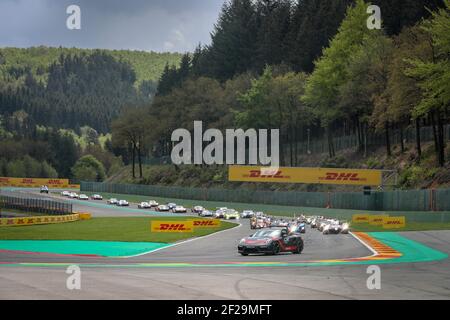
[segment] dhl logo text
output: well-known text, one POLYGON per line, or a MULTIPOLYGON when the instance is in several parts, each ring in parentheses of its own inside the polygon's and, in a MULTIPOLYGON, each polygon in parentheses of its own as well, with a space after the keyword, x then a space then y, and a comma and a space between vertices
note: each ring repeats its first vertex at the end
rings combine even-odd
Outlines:
POLYGON ((215 226, 216 224, 216 222, 214 221, 194 221, 194 226, 215 226))
POLYGON ((329 172, 328 174, 327 172, 325 177, 319 177, 319 180, 332 181, 364 181, 368 179, 364 178, 360 178, 358 173, 337 173, 329 172))
POLYGON ((184 227, 187 225, 183 224, 161 224, 159 228, 157 228, 158 230, 165 231, 171 231, 169 230, 176 231, 185 231, 190 229, 184 227))
POLYGON ((264 178, 283 179, 288 179, 291 177, 287 176, 284 176, 282 170, 278 170, 274 172, 271 174, 269 170, 265 173, 263 174, 261 170, 251 170, 249 175, 245 175, 245 177, 256 178, 264 178))
POLYGON ((404 224, 400 221, 387 221, 386 224, 389 225, 397 225, 404 224))

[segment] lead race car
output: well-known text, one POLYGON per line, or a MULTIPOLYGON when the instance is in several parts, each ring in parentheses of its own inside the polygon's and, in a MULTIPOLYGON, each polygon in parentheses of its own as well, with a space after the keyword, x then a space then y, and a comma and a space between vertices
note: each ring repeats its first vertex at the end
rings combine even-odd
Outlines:
POLYGON ((249 254, 267 254, 276 255, 282 252, 290 252, 294 254, 300 254, 303 250, 304 245, 303 240, 299 234, 289 234, 287 228, 279 229, 260 230, 248 237, 241 239, 238 246, 238 251, 241 255, 246 256, 249 254))

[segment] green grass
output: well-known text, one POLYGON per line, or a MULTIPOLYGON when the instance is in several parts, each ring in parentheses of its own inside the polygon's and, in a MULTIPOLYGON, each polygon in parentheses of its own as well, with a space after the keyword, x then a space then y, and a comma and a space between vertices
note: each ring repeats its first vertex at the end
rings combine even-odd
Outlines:
POLYGON ((388 232, 393 231, 391 232, 406 231, 420 231, 443 230, 450 230, 450 222, 407 222, 405 228, 395 229, 385 229, 380 226, 373 226, 366 224, 351 224, 351 231, 368 232, 388 232))
POLYGON ((222 222, 219 228, 195 228, 193 233, 152 233, 150 230, 151 221, 157 220, 172 221, 181 221, 194 218, 184 217, 131 217, 129 218, 95 218, 88 220, 60 224, 12 227, 4 227, 0 228, 0 240, 81 240, 104 241, 139 242, 155 242, 170 243, 190 238, 204 236, 219 231, 234 227, 236 224, 226 222, 222 222))

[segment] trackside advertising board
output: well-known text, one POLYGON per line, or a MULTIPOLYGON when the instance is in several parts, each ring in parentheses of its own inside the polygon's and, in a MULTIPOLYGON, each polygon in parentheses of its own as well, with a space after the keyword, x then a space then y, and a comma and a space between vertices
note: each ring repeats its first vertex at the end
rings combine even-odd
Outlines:
POLYGON ((219 227, 221 223, 221 221, 217 219, 210 219, 206 220, 198 219, 197 220, 193 220, 193 224, 194 228, 208 228, 219 227))
POLYGON ((50 188, 60 188, 77 187, 70 184, 68 179, 58 179, 36 178, 18 178, 4 177, 0 177, 0 186, 9 187, 35 188, 40 187, 44 185, 48 186, 50 188))
POLYGON ((229 181, 250 182, 292 183, 319 184, 353 185, 370 186, 377 186, 382 185, 382 170, 347 169, 321 168, 302 168, 282 167, 275 169, 269 167, 249 166, 229 166, 229 181))
POLYGON ((390 217, 387 215, 372 215, 370 216, 368 221, 369 225, 378 226, 382 226, 384 222, 384 219, 390 217))
POLYGON ((152 221, 151 224, 151 232, 170 233, 180 233, 193 232, 194 224, 192 220, 190 221, 152 221))
POLYGON ((383 228, 386 229, 397 229, 404 228, 406 225, 406 219, 404 216, 401 216, 397 217, 385 217, 383 220, 383 228))
POLYGON ((354 214, 352 217, 352 222, 355 223, 367 223, 369 222, 370 214, 354 214))
POLYGON ((0 227, 25 226, 45 224, 53 224, 71 222, 77 221, 81 218, 79 214, 71 214, 73 215, 57 216, 42 216, 30 217, 8 218, 0 218, 0 227))

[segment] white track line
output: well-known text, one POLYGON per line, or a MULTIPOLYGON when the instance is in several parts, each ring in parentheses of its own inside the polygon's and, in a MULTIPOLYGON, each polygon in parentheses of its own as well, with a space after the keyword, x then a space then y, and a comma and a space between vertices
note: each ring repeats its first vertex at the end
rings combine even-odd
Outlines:
POLYGON ((349 232, 352 236, 362 244, 374 254, 371 257, 377 256, 379 253, 367 244, 354 234, 351 232, 349 232))
POLYGON ((207 235, 199 237, 192 238, 184 241, 179 242, 160 248, 156 249, 146 252, 135 255, 130 256, 118 257, 113 257, 116 258, 122 258, 124 259, 136 257, 145 255, 159 251, 173 247, 186 243, 201 239, 204 239, 225 232, 229 231, 234 230, 241 227, 242 225, 240 222, 239 225, 236 227, 231 228, 217 232, 207 235))

